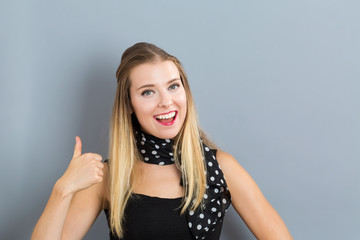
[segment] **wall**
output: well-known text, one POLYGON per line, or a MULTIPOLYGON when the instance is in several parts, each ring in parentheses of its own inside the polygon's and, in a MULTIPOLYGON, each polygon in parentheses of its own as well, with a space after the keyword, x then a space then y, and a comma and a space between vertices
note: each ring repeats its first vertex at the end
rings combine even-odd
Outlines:
MULTIPOLYGON (((179 58, 187 71, 202 125, 216 143, 235 157, 254 179, 267 199, 283 219, 295 239, 354 239, 360 236, 359 221, 360 209, 359 174, 360 133, 359 60, 360 56, 359 3, 355 1, 318 0, 292 1, 164 1, 159 0, 145 1, 60 1, 0 1, 0 16, 0 103, 1 109, 0 138, 1 170, 0 239, 29 239, 32 231, 46 204, 54 184, 66 169, 72 156, 76 134, 82 138, 84 152, 95 152, 107 157, 109 119, 116 86, 115 72, 123 52, 129 46, 140 41, 152 42, 179 58)), ((222 240, 243 239, 255 239, 232 207, 225 217, 222 240)), ((107 239, 108 230, 103 211, 85 239, 107 239)))

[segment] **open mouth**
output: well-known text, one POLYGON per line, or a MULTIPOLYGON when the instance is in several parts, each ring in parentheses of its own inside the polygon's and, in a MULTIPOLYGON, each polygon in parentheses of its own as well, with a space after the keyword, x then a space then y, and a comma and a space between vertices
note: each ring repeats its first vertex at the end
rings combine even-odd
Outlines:
POLYGON ((172 125, 174 123, 177 116, 177 111, 173 111, 163 114, 155 115, 154 118, 160 123, 164 125, 172 125))

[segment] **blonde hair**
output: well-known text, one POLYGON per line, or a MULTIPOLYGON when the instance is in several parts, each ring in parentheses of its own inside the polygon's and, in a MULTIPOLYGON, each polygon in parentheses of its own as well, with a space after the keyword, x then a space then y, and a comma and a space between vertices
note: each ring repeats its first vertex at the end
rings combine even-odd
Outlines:
POLYGON ((121 238, 123 234, 124 213, 126 205, 132 193, 137 173, 135 166, 140 157, 136 145, 134 133, 134 125, 131 115, 131 105, 129 93, 129 89, 131 84, 129 77, 131 69, 139 65, 144 63, 164 61, 172 61, 176 66, 180 74, 180 77, 186 93, 187 103, 187 112, 184 123, 180 131, 174 140, 175 158, 176 165, 182 172, 183 184, 185 191, 185 196, 183 199, 181 213, 182 215, 187 209, 194 210, 201 206, 206 189, 205 163, 203 149, 201 145, 200 138, 211 147, 216 146, 210 142, 199 126, 195 106, 185 72, 179 60, 153 44, 142 42, 134 45, 125 50, 122 56, 120 65, 117 70, 116 75, 118 84, 110 122, 109 135, 109 170, 110 176, 109 180, 110 196, 110 217, 109 221, 111 231, 121 238), (181 165, 177 156, 181 153, 181 165))

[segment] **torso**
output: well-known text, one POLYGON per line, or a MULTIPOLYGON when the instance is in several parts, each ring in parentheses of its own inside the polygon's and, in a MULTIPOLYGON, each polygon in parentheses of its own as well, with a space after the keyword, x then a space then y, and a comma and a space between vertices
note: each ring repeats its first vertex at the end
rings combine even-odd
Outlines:
MULTIPOLYGON (((136 177, 137 181, 134 185, 133 191, 134 195, 129 200, 129 205, 126 209, 127 223, 126 227, 128 230, 124 236, 123 240, 146 239, 150 233, 155 235, 152 239, 176 239, 190 239, 194 239, 193 234, 188 226, 188 215, 179 215, 179 211, 174 215, 173 210, 178 207, 184 194, 184 188, 180 185, 181 177, 181 173, 175 164, 161 166, 157 165, 140 162, 136 169, 139 170, 136 177), (150 227, 145 231, 138 231, 138 225, 142 220, 142 224, 150 227), (170 227, 176 225, 179 233, 175 233, 170 227), (161 231, 164 226, 171 231, 161 231), (141 232, 147 233, 142 237, 141 232), (158 224, 161 219, 165 221, 158 224), (155 223, 155 226, 148 224, 155 223), (167 234, 172 235, 168 238, 167 234), (160 229, 156 228, 160 226, 160 229)), ((209 236, 209 240, 219 240, 222 226, 222 218, 213 230, 214 232, 209 236)), ((104 209, 106 215, 109 223, 110 190, 109 185, 105 184, 106 186, 106 202, 104 209)), ((111 239, 119 240, 118 236, 113 236, 110 231, 109 235, 111 239)), ((104 169, 104 174, 108 175, 108 165, 104 169)), ((217 151, 216 157, 220 154, 217 151)))

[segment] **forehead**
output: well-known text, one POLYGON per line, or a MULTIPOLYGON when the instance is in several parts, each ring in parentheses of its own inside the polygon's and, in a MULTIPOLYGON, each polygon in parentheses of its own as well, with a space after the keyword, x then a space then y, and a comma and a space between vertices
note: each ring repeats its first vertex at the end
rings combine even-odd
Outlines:
POLYGON ((135 87, 146 84, 161 84, 166 83, 170 80, 176 78, 180 78, 179 72, 175 64, 171 61, 163 61, 159 62, 149 63, 144 63, 137 66, 131 69, 129 77, 130 78, 131 86, 135 87))

